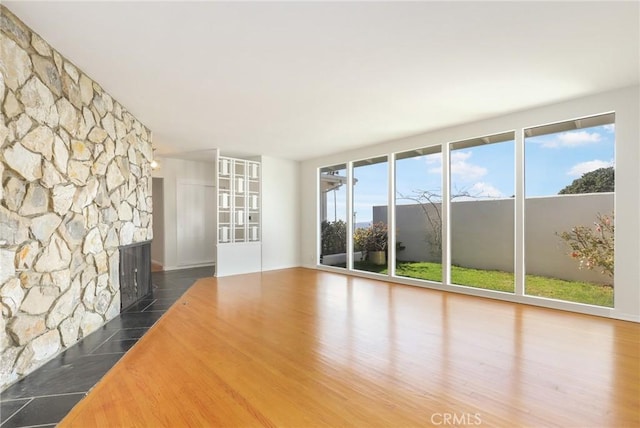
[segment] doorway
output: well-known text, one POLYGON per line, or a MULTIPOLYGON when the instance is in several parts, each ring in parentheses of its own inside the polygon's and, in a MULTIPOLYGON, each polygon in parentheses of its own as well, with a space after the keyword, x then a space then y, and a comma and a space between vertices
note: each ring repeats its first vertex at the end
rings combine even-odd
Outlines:
POLYGON ((164 270, 164 253, 164 241, 165 243, 164 234, 164 179, 154 177, 152 180, 153 215, 153 240, 151 246, 151 267, 152 271, 160 271, 164 270))

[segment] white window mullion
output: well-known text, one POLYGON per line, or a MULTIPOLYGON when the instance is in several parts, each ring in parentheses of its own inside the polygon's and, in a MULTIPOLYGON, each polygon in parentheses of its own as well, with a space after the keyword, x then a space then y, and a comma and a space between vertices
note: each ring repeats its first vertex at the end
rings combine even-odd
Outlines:
POLYGON ((441 205, 442 213, 441 212, 442 220, 442 265, 443 269, 442 276, 442 284, 451 284, 450 247, 450 238, 451 234, 449 229, 450 219, 450 150, 449 143, 443 143, 441 151, 442 153, 442 201, 441 205))
POLYGON ((316 174, 316 179, 317 199, 318 203, 316 211, 316 217, 315 221, 316 227, 316 242, 315 265, 321 265, 322 243, 322 226, 323 212, 326 212, 326 202, 324 201, 324 197, 321 186, 322 180, 321 181, 322 169, 318 167, 316 174))
POLYGON ((389 175, 388 196, 387 228, 388 232, 388 252, 387 250, 388 258, 387 262, 388 266, 388 275, 391 277, 395 275, 396 247, 396 225, 395 216, 396 210, 395 191, 396 187, 395 178, 395 154, 391 154, 388 158, 388 171, 389 175))
POLYGON ((353 239, 354 226, 353 222, 354 218, 353 213, 353 162, 348 162, 346 170, 347 180, 347 187, 346 191, 347 203, 347 241, 346 249, 347 253, 346 258, 346 266, 347 270, 353 270, 353 248, 354 250, 353 239))
POLYGON ((524 162, 524 129, 519 129, 515 134, 515 195, 514 222, 515 226, 514 237, 515 241, 514 246, 515 251, 514 260, 515 295, 520 296, 524 294, 525 277, 524 246, 525 203, 524 162))

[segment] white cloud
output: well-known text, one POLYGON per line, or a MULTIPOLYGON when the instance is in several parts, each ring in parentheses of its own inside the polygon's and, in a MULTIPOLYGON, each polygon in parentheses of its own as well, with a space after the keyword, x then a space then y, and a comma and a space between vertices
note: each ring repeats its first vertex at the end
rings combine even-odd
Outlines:
POLYGON ((607 125, 603 125, 604 130, 609 133, 614 133, 615 131, 615 124, 609 124, 607 125))
POLYGON ((601 135, 596 132, 592 133, 585 131, 575 131, 573 132, 566 132, 559 135, 558 138, 563 145, 572 147, 595 143, 599 142, 601 139, 601 135))
POLYGON ((598 132, 578 131, 562 132, 553 139, 542 141, 542 147, 549 148, 569 147, 570 148, 593 144, 600 142, 602 137, 598 132))
POLYGON ((472 186, 470 190, 470 194, 477 197, 489 197, 493 198, 506 197, 500 190, 488 183, 482 182, 477 182, 472 186))
MULTIPOLYGON (((483 167, 468 162, 468 159, 472 156, 472 152, 455 151, 451 153, 450 163, 451 161, 451 174, 458 177, 461 181, 469 181, 476 180, 487 174, 487 169, 483 167)), ((441 158, 436 159, 427 159, 427 164, 432 166, 428 170, 429 173, 436 174, 441 174, 442 171, 441 158)))
POLYGON ((454 162, 465 161, 469 159, 472 155, 472 153, 473 152, 455 151, 451 153, 451 161, 454 162))
POLYGON ((470 152, 454 152, 451 156, 451 174, 458 176, 461 180, 468 181, 475 180, 487 174, 486 168, 467 162, 467 160, 471 157, 472 153, 470 152))
POLYGON ((460 196, 456 197, 453 195, 455 201, 475 200, 479 199, 488 198, 502 198, 506 197, 499 189, 488 183, 484 182, 477 182, 467 190, 466 188, 466 193, 470 196, 460 196))
POLYGON ((441 175, 442 171, 442 158, 440 157, 427 157, 426 159, 426 163, 428 166, 428 172, 432 174, 436 174, 441 175))
POLYGON ((567 172, 567 175, 575 177, 580 177, 584 174, 595 170, 600 168, 604 168, 609 167, 614 165, 614 161, 608 161, 600 160, 595 160, 582 162, 575 165, 567 172))
MULTIPOLYGON (((423 158, 427 164, 428 165, 441 165, 442 163, 442 157, 438 152, 438 156, 430 155, 423 158)), ((419 160, 422 158, 415 158, 419 160)))

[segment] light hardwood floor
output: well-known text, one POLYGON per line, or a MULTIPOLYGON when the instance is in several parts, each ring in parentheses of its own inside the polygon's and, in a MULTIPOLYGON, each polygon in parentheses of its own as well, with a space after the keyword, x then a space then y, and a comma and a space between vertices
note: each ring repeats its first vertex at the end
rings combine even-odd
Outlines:
POLYGON ((608 427, 640 426, 640 324, 599 318, 299 268, 230 277, 204 279, 196 283, 72 411, 62 422, 61 427, 260 426, 306 427, 326 426, 385 427, 515 426, 608 427))

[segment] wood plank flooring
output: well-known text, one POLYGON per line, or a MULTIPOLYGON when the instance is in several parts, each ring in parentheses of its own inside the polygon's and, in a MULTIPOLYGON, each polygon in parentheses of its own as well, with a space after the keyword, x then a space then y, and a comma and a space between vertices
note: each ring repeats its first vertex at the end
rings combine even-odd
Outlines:
POLYGON ((606 427, 640 426, 640 325, 636 324, 454 294, 300 268, 198 281, 63 420, 60 427, 260 426, 307 427, 519 426, 606 427))

